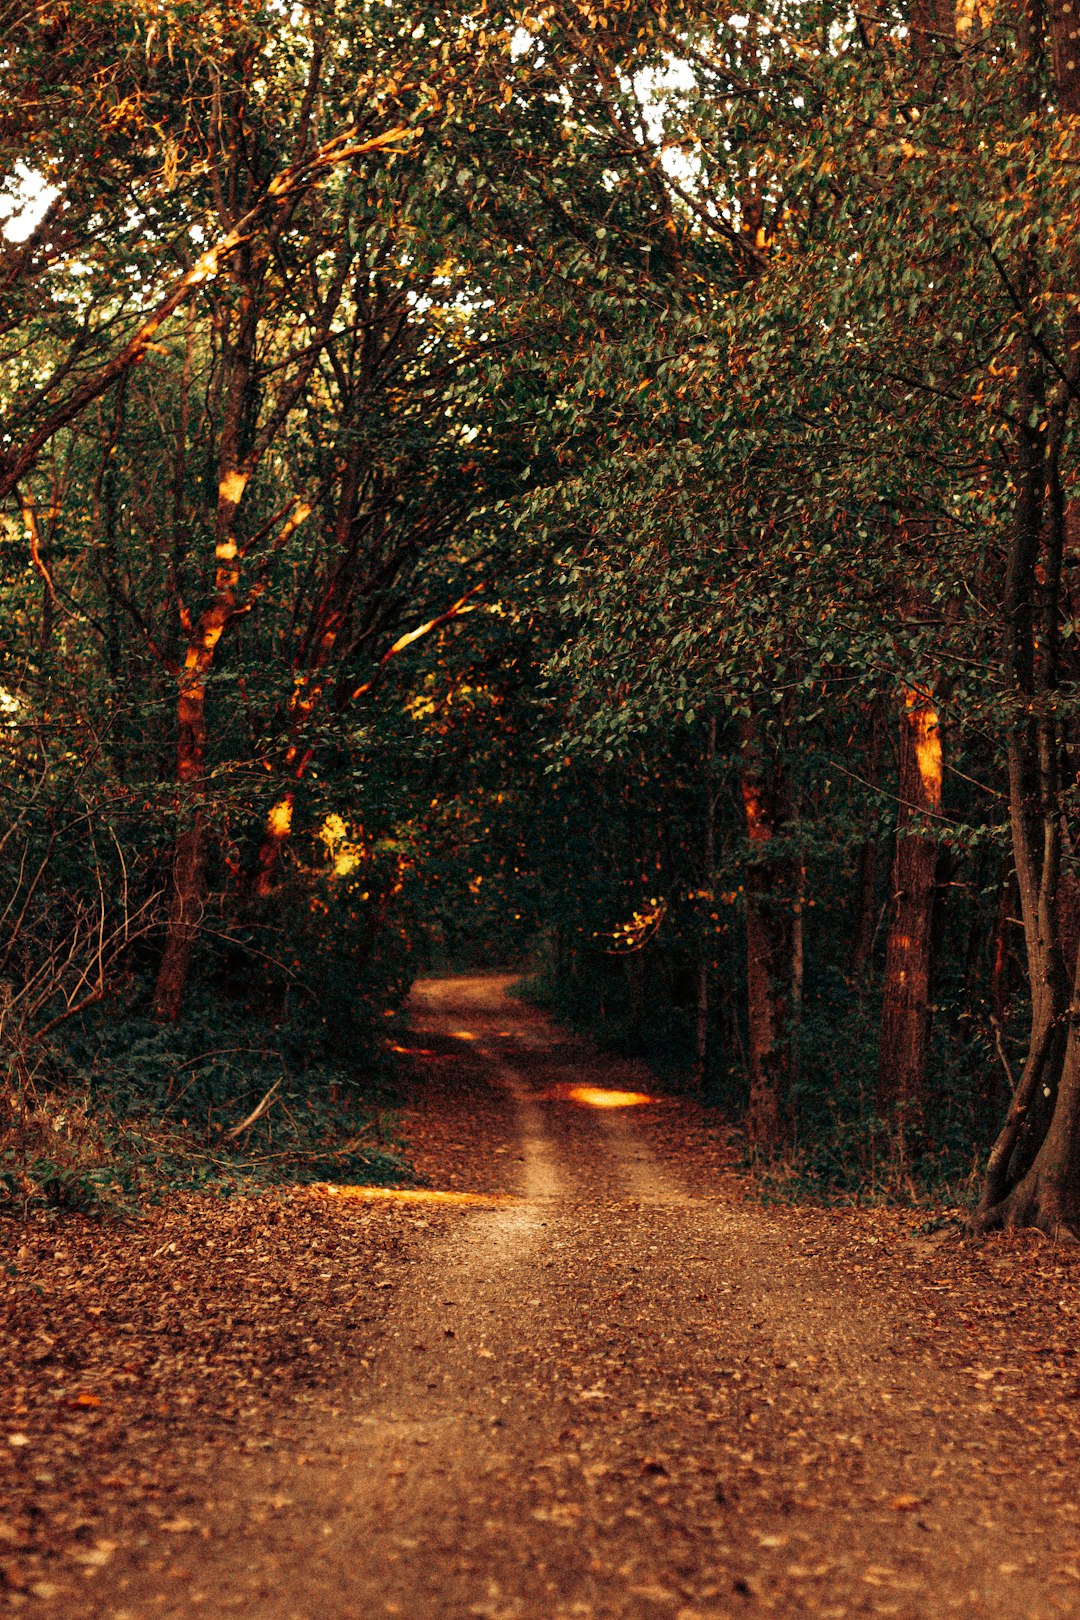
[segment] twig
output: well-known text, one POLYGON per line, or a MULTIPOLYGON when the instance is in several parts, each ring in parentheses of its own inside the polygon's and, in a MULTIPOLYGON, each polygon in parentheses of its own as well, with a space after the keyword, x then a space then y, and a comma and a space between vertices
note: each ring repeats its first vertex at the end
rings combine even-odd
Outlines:
POLYGON ((222 1141, 234 1140, 268 1111, 282 1082, 279 1076, 252 1112, 239 1124, 224 1134, 222 1141))
POLYGON ((352 692, 351 699, 355 701, 372 689, 381 673, 395 656, 412 644, 455 619, 475 610, 476 604, 469 603, 469 598, 484 588, 484 582, 479 582, 442 613, 413 630, 400 636, 381 657, 372 676, 352 692))
POLYGON ((1006 1053, 999 1021, 996 1016, 990 1015, 989 1021, 994 1033, 995 1043, 998 1055, 1004 1068, 1010 1090, 1010 1095, 1015 1098, 1017 1087, 1017 1083, 1006 1053))

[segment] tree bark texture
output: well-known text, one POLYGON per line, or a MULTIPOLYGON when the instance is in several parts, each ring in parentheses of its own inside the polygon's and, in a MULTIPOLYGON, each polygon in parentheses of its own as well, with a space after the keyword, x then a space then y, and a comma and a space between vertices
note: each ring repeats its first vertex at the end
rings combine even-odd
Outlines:
POLYGON ((1080 0, 1047 0, 1046 12, 1053 67, 1060 112, 1068 117, 1080 114, 1080 0))
POLYGON ((204 783, 207 735, 206 685, 221 638, 237 615, 241 559, 236 530, 239 509, 253 469, 248 464, 252 391, 258 321, 255 292, 263 269, 243 247, 236 254, 233 273, 238 296, 235 330, 222 336, 226 385, 218 452, 218 485, 215 518, 215 570, 213 598, 195 623, 184 609, 181 622, 189 640, 178 678, 177 719, 177 776, 182 810, 193 819, 178 835, 173 854, 173 892, 165 945, 155 993, 155 1017, 162 1022, 179 1018, 205 896, 206 864, 206 826, 200 799, 204 783))
POLYGON ((892 895, 886 945, 878 1082, 878 1110, 900 1133, 918 1132, 925 1102, 932 991, 933 926, 938 849, 931 818, 940 815, 942 802, 942 753, 939 716, 930 694, 911 689, 905 692, 900 725, 899 770, 899 811, 891 883, 892 895))
MULTIPOLYGON (((1064 1227, 1080 1234, 1080 1060, 1075 1027, 1077 999, 1076 962, 1067 967, 1062 947, 1061 863, 1064 809, 1059 764, 1062 741, 1055 712, 1065 508, 1059 466, 1070 396, 1063 385, 1047 403, 1039 360, 1023 337, 1019 351, 1015 506, 1003 601, 1003 668, 1009 713, 1008 754, 1010 823, 1015 873, 1024 929, 1031 1002, 1031 1029, 1027 1057, 1004 1124, 989 1156, 980 1202, 972 1223, 977 1232, 997 1226, 1033 1225, 1054 1234, 1064 1227)), ((1067 365, 1071 379, 1078 374, 1075 332, 1067 365)), ((1032 297, 1032 276, 1028 269, 1025 292, 1032 297)))
POLYGON ((179 834, 173 851, 172 874, 173 889, 169 912, 166 943, 155 987, 155 1016, 159 1022, 176 1022, 182 1013, 187 984, 204 908, 207 843, 205 823, 201 810, 196 810, 189 825, 179 834))

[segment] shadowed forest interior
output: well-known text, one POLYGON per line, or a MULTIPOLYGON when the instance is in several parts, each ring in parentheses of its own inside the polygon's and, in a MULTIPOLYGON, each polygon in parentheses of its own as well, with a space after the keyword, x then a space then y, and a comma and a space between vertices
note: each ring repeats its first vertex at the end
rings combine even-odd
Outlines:
POLYGON ((764 0, 737 14, 707 3, 300 0, 300 4, 3 0, 0 132, 0 1043, 0 1193, 11 1209, 129 1207, 168 1188, 408 1178, 392 1125, 403 1000, 418 973, 522 965, 521 992, 733 1121, 769 1193, 962 1204, 974 1227, 1080 1228, 1080 963, 1077 406, 1080 383, 1080 62, 1066 0, 921 0, 860 10, 828 0, 764 0))

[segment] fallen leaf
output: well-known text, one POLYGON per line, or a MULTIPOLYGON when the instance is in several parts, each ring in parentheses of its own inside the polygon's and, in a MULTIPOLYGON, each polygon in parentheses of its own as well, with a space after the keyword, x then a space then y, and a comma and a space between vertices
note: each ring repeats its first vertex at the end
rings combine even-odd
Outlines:
POLYGON ((78 1551, 73 1555, 74 1561, 88 1569, 102 1568, 109 1562, 116 1548, 116 1541, 101 1539, 95 1542, 92 1548, 78 1551))

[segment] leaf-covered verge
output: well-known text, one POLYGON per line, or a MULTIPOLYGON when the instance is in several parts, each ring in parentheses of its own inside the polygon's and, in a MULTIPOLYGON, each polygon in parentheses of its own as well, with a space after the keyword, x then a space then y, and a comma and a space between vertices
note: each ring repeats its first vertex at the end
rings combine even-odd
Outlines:
MULTIPOLYGON (((402 1254, 453 1216, 427 1203, 357 1201, 317 1187, 269 1189, 264 1197, 229 1199, 182 1191, 120 1219, 0 1215, 0 1590, 13 1605, 48 1596, 70 1604, 92 1599, 93 1581, 118 1550, 142 1546, 163 1570, 187 1571, 205 1529, 188 1505, 224 1455, 296 1447, 302 1426, 333 1409, 371 1364, 371 1344, 394 1293, 402 1254)), ((513 1157, 513 1111, 504 1095, 490 1088, 458 1042, 444 1041, 430 1058, 422 1041, 410 1041, 416 1100, 399 1118, 420 1182, 436 1189, 499 1193, 513 1157)))
POLYGON ((3 1425, 0 1533, 0 1585, 10 1602, 76 1591, 109 1561, 117 1545, 115 1522, 155 1546, 163 1558, 181 1560, 199 1531, 184 1512, 189 1487, 211 1469, 222 1452, 289 1442, 290 1426, 316 1396, 358 1371, 388 1290, 379 1286, 407 1228, 396 1214, 303 1191, 228 1201, 180 1193, 134 1223, 102 1223, 74 1215, 62 1224, 0 1218, 3 1259, 3 1425))
POLYGON ((123 1215, 174 1192, 202 1190, 223 1195, 329 1180, 393 1184, 413 1179, 396 1137, 395 1108, 400 1098, 390 1062, 334 1065, 312 1059, 313 1034, 309 1028, 276 1029, 247 1018, 223 1019, 220 1005, 208 1002, 204 1019, 192 1016, 177 1028, 127 1016, 115 1024, 101 1023, 35 1054, 36 1067, 6 1092, 0 1136, 0 1206, 25 1216, 35 1209, 123 1215))

